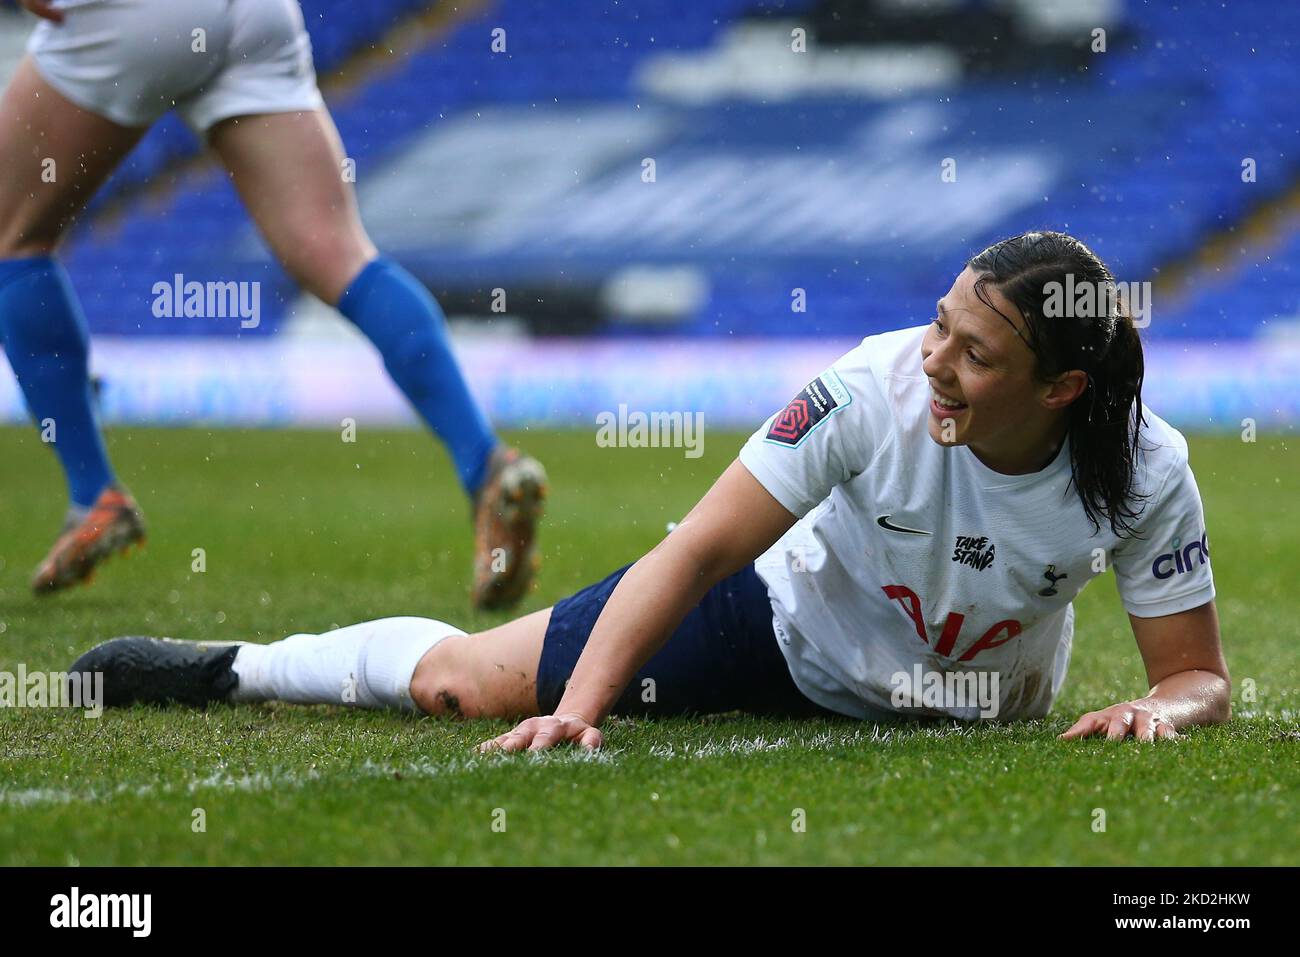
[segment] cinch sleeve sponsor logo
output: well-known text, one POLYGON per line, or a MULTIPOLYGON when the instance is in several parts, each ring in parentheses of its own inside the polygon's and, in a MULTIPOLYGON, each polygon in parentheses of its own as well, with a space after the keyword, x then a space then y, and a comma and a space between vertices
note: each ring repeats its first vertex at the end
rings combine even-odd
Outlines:
POLYGON ((769 442, 794 448, 798 447, 810 433, 833 413, 851 404, 852 397, 837 374, 832 369, 827 371, 807 385, 775 418, 765 438, 769 442))
POLYGON ((1172 551, 1160 555, 1152 562, 1152 575, 1159 580, 1165 580, 1177 574, 1182 574, 1193 570, 1197 567, 1207 564, 1209 558, 1208 541, 1208 534, 1204 532, 1200 539, 1192 541, 1183 546, 1179 538, 1175 538, 1171 544, 1172 551), (1198 560, 1195 565, 1193 562, 1194 555, 1198 560))

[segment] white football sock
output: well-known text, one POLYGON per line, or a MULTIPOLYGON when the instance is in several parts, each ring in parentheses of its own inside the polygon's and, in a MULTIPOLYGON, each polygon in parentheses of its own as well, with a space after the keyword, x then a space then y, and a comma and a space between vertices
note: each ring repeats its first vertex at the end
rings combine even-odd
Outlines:
POLYGON ((230 700, 247 702, 273 700, 311 704, 337 704, 368 708, 391 707, 419 711, 410 694, 410 684, 416 667, 422 656, 444 638, 466 633, 444 622, 419 617, 393 617, 357 624, 321 634, 297 634, 267 645, 249 644, 240 647, 232 666, 240 681, 230 700))

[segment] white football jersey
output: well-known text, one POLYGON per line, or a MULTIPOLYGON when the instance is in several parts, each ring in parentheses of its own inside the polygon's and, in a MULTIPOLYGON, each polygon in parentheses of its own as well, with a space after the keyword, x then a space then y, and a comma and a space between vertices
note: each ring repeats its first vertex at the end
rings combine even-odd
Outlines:
POLYGON ((776 634, 799 689, 827 709, 863 718, 882 712, 959 717, 1033 718, 1047 715, 1066 675, 1073 634, 1073 599, 1090 579, 1113 567, 1124 607, 1138 617, 1164 616, 1200 606, 1215 597, 1203 511, 1183 436, 1145 407, 1136 488, 1148 496, 1134 525, 1140 538, 1117 538, 1104 519, 1095 531, 1072 487, 1068 439, 1051 465, 1034 474, 1006 475, 990 470, 965 446, 942 447, 928 435, 930 384, 921 367, 922 326, 869 337, 804 389, 785 409, 772 416, 744 445, 739 459, 763 486, 800 521, 754 563, 772 601, 776 634), (996 687, 995 710, 957 699, 922 697, 920 685, 959 680, 996 687))

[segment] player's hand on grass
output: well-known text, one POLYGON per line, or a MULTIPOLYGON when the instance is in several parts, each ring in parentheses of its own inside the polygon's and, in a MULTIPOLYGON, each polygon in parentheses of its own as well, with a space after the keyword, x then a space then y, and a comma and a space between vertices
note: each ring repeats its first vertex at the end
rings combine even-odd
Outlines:
POLYGON ((588 749, 597 749, 603 745, 602 733, 581 715, 573 713, 561 713, 555 715, 530 718, 522 722, 512 731, 479 744, 479 751, 500 750, 510 752, 525 750, 536 751, 551 748, 565 742, 572 742, 588 749))
POLYGON ((1131 736, 1140 741, 1153 741, 1157 738, 1179 739, 1180 737, 1171 720, 1160 713, 1160 706, 1148 700, 1134 700, 1113 705, 1105 709, 1084 714, 1065 732, 1058 736, 1059 739, 1078 739, 1104 733, 1109 740, 1118 740, 1131 736))
POLYGON ((64 15, 60 10, 56 9, 50 0, 20 0, 20 4, 26 9, 41 18, 57 23, 63 23, 64 15))

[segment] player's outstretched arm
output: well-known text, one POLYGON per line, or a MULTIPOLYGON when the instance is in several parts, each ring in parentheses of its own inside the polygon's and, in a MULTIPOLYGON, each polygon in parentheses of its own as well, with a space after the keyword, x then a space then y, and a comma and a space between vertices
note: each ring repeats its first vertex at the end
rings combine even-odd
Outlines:
POLYGON ((1162 738, 1178 739, 1178 729, 1192 725, 1222 723, 1231 715, 1231 682, 1222 652, 1216 606, 1213 600, 1203 605, 1177 614, 1153 618, 1129 617, 1147 673, 1150 690, 1144 698, 1122 702, 1099 711, 1084 714, 1059 738, 1075 739, 1103 733, 1111 740, 1132 736, 1141 742, 1162 738))
POLYGON ((675 530, 625 573, 597 620, 554 715, 530 718, 508 733, 483 743, 480 749, 541 750, 569 740, 587 747, 597 747, 603 742, 598 728, 636 672, 662 647, 687 614, 714 584, 753 561, 793 525, 796 518, 769 494, 740 461, 735 460, 675 530))

